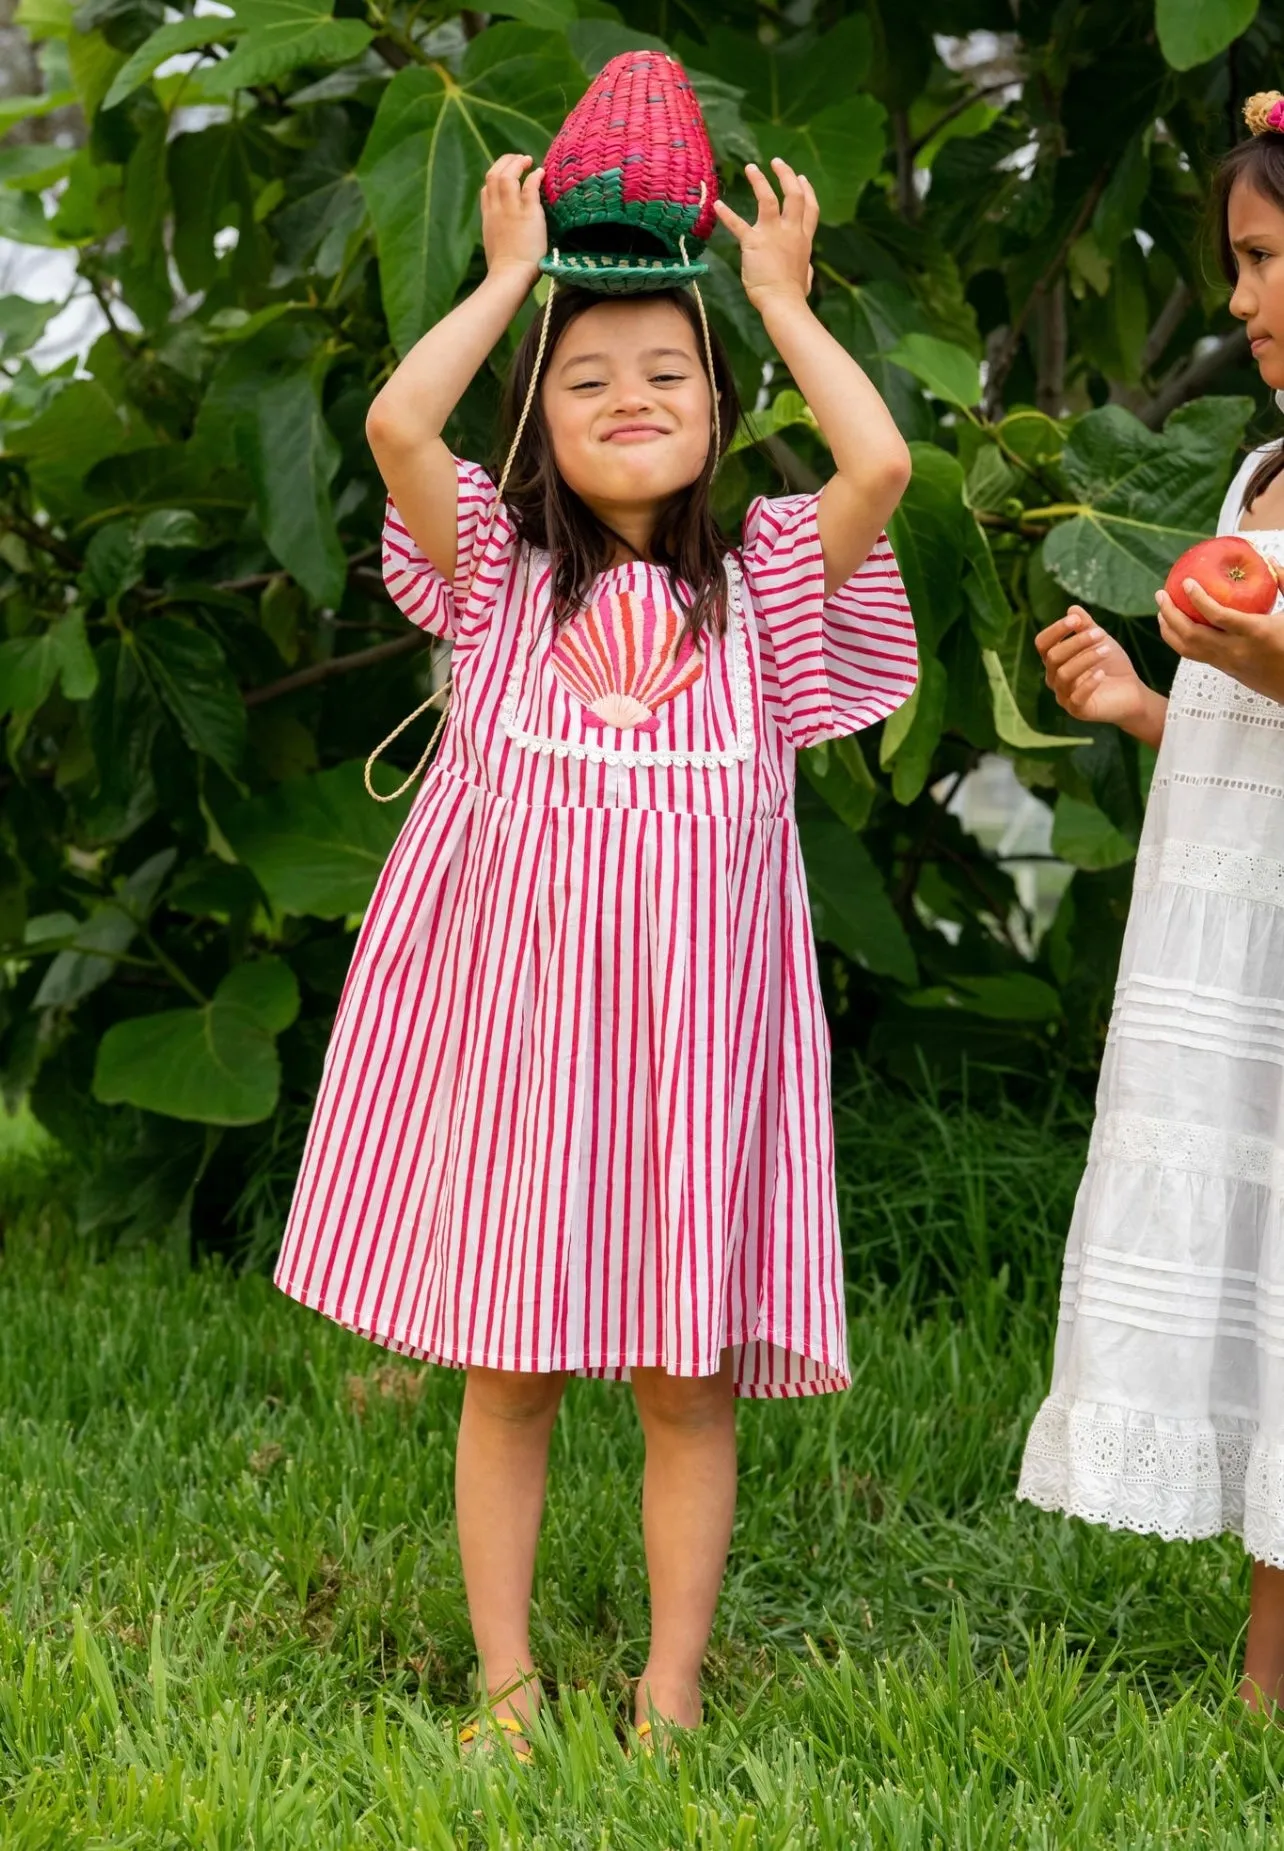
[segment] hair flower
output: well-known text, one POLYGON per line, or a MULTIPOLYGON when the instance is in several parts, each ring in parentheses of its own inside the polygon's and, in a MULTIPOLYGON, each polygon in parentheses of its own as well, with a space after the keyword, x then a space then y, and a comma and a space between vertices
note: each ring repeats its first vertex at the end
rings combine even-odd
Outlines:
POLYGON ((1243 116, 1246 124, 1254 136, 1270 133, 1284 134, 1284 94, 1278 91, 1267 91, 1257 93, 1247 99, 1243 107, 1243 116))

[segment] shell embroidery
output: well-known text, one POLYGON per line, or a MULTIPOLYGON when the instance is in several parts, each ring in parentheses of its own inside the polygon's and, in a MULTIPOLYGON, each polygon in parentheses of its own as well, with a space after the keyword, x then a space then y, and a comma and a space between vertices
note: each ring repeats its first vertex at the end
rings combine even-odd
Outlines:
POLYGON ((579 613, 556 634, 550 653, 552 669, 563 686, 584 706, 586 721, 598 727, 652 734, 659 728, 657 709, 692 687, 705 672, 700 650, 671 606, 648 591, 610 589, 603 592, 588 609, 579 613))

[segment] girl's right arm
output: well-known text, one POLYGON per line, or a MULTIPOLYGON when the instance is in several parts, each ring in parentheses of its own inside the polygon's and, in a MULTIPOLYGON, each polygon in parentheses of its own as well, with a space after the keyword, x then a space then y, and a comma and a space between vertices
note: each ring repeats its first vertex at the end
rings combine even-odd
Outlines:
POLYGON ((548 246, 539 188, 543 169, 523 174, 531 164, 529 155, 504 155, 489 169, 481 196, 483 239, 488 269, 484 283, 421 338, 374 399, 367 416, 366 432, 377 466, 404 525, 424 555, 449 583, 454 578, 457 548, 457 475, 454 457, 440 435, 463 393, 519 310, 538 276, 538 265, 548 246))
POLYGON ((1162 741, 1168 701, 1142 681, 1123 647, 1101 629, 1081 606, 1071 606, 1064 617, 1042 631, 1034 640, 1045 666, 1045 678, 1062 709, 1080 721, 1113 723, 1156 750, 1162 741))

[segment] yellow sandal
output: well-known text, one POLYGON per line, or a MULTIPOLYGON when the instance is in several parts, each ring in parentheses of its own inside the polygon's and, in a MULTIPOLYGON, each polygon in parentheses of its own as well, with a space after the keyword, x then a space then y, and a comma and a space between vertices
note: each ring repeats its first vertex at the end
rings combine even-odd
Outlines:
POLYGON ((534 1760, 534 1753, 526 1739, 526 1729, 513 1717, 488 1715, 478 1720, 467 1723, 458 1731, 458 1743, 461 1750, 472 1748, 475 1753, 479 1746, 493 1747, 495 1739, 491 1732, 496 1729, 506 1736, 517 1738, 527 1745, 519 1747, 511 1740, 506 1744, 514 1758, 521 1765, 530 1765, 534 1760))

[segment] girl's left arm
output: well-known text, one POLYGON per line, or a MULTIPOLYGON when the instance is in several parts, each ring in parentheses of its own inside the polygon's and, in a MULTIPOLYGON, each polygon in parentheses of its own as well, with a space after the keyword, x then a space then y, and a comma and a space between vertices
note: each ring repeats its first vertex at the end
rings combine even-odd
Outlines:
POLYGON ((904 492, 911 474, 911 455, 880 395, 858 364, 816 317, 806 299, 811 280, 810 249, 820 214, 812 184, 779 159, 771 164, 781 189, 781 201, 758 166, 745 169, 758 204, 758 218, 753 226, 719 201, 717 215, 741 245, 743 285, 776 348, 812 411, 834 458, 835 472, 821 492, 818 514, 827 596, 847 581, 867 558, 904 492))

